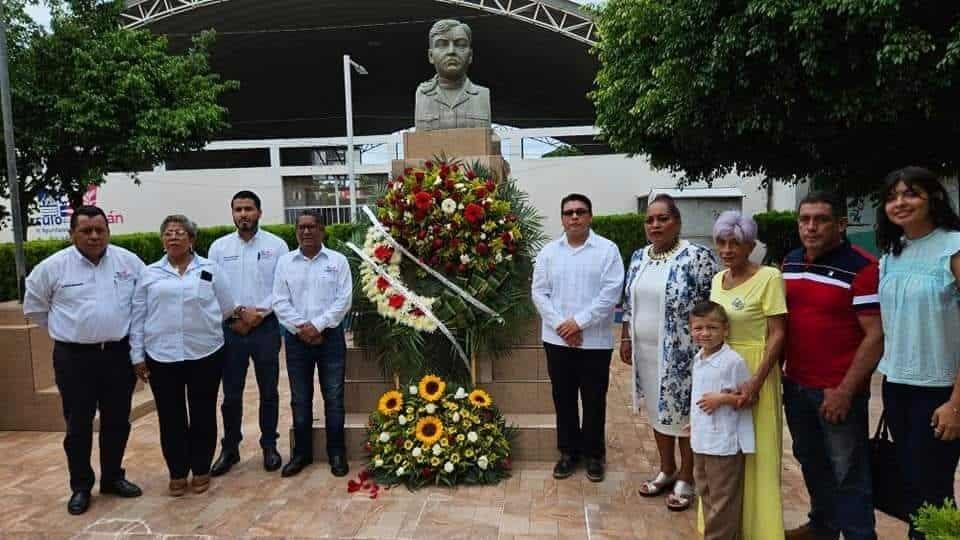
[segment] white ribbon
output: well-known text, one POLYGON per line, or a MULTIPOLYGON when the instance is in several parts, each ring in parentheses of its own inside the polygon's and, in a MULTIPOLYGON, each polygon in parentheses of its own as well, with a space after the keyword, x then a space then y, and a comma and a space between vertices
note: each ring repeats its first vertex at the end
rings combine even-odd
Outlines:
POLYGON ((400 282, 388 273, 375 261, 367 255, 359 248, 351 242, 346 242, 346 245, 352 250, 381 277, 385 279, 393 288, 397 290, 414 304, 425 316, 436 324, 438 329, 445 335, 452 344, 469 372, 471 369, 470 363, 468 358, 456 339, 444 323, 437 318, 428 307, 419 300, 419 296, 413 293, 409 290, 400 282))
POLYGON ((373 225, 388 242, 405 256, 414 261, 417 265, 439 281, 445 286, 456 293, 473 306, 497 320, 500 324, 504 324, 504 321, 500 314, 491 309, 441 274, 424 263, 393 238, 367 206, 363 206, 362 209, 370 219, 373 225))

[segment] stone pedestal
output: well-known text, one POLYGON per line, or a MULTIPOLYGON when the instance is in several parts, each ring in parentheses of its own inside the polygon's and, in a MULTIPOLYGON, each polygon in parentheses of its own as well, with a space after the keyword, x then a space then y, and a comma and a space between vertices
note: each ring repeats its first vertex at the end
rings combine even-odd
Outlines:
MULTIPOLYGON (((52 362, 53 343, 47 331, 31 323, 23 317, 21 305, 15 302, 0 303, 0 347, 2 363, 0 367, 0 431, 65 431, 60 395, 55 383, 52 362)), ((131 412, 131 420, 155 410, 151 392, 138 381, 134 394, 131 412)), ((95 430, 99 426, 95 420, 95 430)))
POLYGON ((509 176, 509 165, 501 155, 500 140, 490 128, 461 128, 455 129, 404 133, 404 159, 392 161, 391 177, 400 176, 406 167, 422 167, 425 161, 433 161, 441 158, 456 159, 464 165, 471 166, 476 163, 488 168, 497 182, 509 176))

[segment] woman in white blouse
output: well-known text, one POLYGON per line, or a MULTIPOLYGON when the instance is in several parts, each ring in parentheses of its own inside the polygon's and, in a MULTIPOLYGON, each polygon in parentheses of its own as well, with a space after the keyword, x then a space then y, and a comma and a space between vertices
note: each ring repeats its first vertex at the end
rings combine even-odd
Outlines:
POLYGON ((193 473, 191 488, 199 494, 209 489, 209 474, 217 439, 216 405, 222 368, 223 320, 239 314, 224 274, 218 265, 195 254, 193 248, 197 233, 196 225, 185 216, 173 215, 165 218, 161 226, 161 238, 167 255, 144 270, 134 292, 130 336, 131 358, 138 376, 150 385, 155 400, 160 427, 161 448, 170 473, 169 491, 171 496, 181 496, 186 492, 188 474, 193 473))

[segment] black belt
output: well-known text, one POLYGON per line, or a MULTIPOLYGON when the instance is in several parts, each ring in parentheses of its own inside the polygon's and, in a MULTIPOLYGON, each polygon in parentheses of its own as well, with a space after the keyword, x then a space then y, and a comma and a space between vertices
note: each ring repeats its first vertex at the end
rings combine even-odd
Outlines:
POLYGON ((72 350, 93 351, 98 350, 102 351, 122 346, 127 346, 129 338, 125 337, 118 341, 111 341, 87 344, 83 343, 64 342, 58 340, 54 342, 58 345, 72 350))

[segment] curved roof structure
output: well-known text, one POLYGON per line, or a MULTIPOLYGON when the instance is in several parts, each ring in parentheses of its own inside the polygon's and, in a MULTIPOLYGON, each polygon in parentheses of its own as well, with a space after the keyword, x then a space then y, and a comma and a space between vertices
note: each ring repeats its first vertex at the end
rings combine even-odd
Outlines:
POLYGON ((588 52, 596 36, 590 15, 570 0, 126 0, 124 23, 130 27, 145 27, 168 36, 174 48, 187 48, 190 36, 211 27, 219 33, 212 57, 214 68, 224 77, 240 81, 240 89, 225 98, 232 124, 226 139, 255 139, 285 137, 337 136, 345 133, 342 56, 347 53, 370 73, 352 78, 355 132, 359 134, 387 133, 412 126, 415 90, 418 83, 434 75, 426 59, 427 33, 435 19, 456 18, 468 23, 474 31, 474 62, 470 72, 471 79, 491 89, 494 122, 519 127, 541 127, 593 124, 593 109, 587 98, 596 69, 596 59, 588 52))

